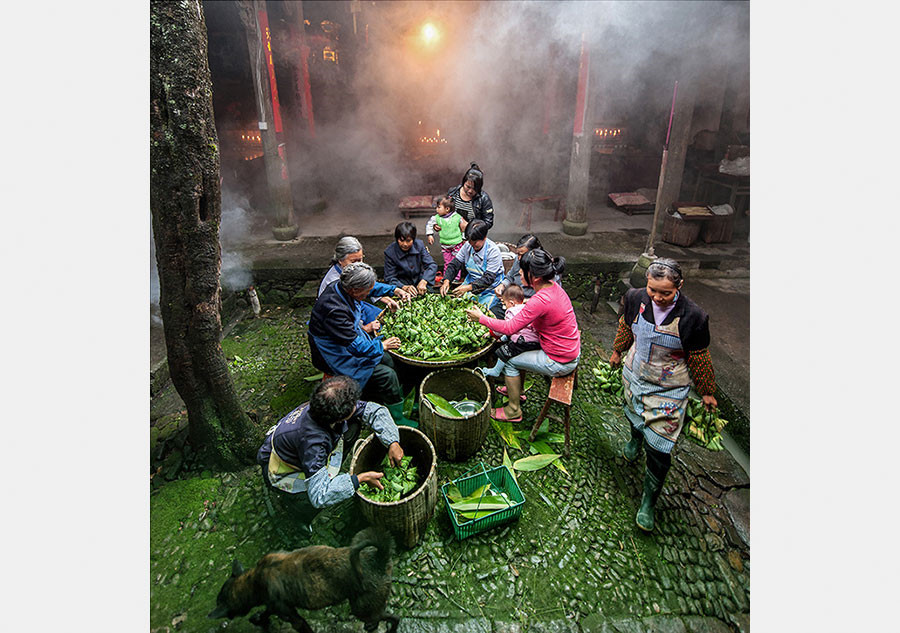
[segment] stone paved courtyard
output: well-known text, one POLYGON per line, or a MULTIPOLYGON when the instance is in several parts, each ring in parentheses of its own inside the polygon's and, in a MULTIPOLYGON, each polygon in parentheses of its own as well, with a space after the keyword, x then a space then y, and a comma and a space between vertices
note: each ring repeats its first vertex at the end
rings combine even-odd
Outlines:
MULTIPOLYGON (((581 370, 572 408, 572 455, 562 460, 567 473, 551 466, 538 471, 517 473, 526 501, 520 520, 457 542, 444 503, 440 498, 422 541, 412 549, 398 548, 389 610, 403 618, 399 631, 728 631, 749 629, 749 478, 726 452, 713 453, 680 440, 658 509, 656 533, 645 535, 633 523, 640 497, 643 466, 626 464, 619 451, 628 431, 620 407, 601 400, 590 372, 581 370)), ((151 631, 258 631, 243 617, 227 624, 205 618, 236 557, 248 568, 267 552, 314 544, 345 545, 363 524, 353 500, 322 512, 315 520, 312 538, 301 535, 283 508, 266 504, 258 468, 227 474, 199 471, 188 452, 176 451, 161 463, 151 482, 151 631)), ((260 319, 243 319, 230 329, 222 344, 242 400, 264 429, 307 398, 315 383, 303 379, 314 374, 303 334, 309 308, 267 308, 260 319)), ((151 401, 153 447, 162 453, 166 442, 175 442, 187 420, 182 412, 163 413, 178 400, 170 383, 151 401)), ((607 357, 615 320, 613 313, 589 315, 581 308, 578 319, 584 333, 582 369, 607 357)), ((481 449, 465 463, 437 462, 439 486, 478 465, 500 466, 505 443, 493 429, 481 449)), ((307 614, 314 631, 362 631, 346 604, 307 614)), ((529 428, 544 399, 548 384, 540 378, 528 393, 522 430, 529 428)), ((506 447, 513 460, 528 453, 506 447)), ((561 424, 554 422, 551 431, 562 432, 561 424)), ((284 632, 291 626, 275 620, 284 632)))

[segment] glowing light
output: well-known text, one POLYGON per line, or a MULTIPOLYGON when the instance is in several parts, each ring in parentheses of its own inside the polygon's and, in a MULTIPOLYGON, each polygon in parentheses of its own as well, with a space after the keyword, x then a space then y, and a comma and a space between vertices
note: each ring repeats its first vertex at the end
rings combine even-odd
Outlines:
POLYGON ((422 33, 422 38, 426 45, 430 45, 434 43, 439 39, 440 35, 436 27, 432 23, 428 22, 423 25, 421 35, 422 33))

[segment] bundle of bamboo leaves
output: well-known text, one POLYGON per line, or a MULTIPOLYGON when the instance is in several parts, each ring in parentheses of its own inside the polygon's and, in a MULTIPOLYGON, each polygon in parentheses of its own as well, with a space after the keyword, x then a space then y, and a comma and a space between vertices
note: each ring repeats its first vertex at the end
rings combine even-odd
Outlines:
POLYGON ((404 456, 399 466, 393 468, 387 454, 381 464, 384 475, 380 481, 385 488, 381 490, 367 483, 359 486, 359 492, 371 500, 381 502, 392 502, 400 500, 415 488, 417 483, 417 467, 411 465, 412 456, 404 456))
POLYGON ((465 309, 473 306, 471 299, 441 296, 434 294, 427 294, 402 305, 395 313, 386 312, 381 318, 383 327, 380 332, 384 337, 397 336, 401 342, 400 353, 405 357, 435 361, 459 360, 467 357, 487 344, 488 328, 467 319, 465 309))

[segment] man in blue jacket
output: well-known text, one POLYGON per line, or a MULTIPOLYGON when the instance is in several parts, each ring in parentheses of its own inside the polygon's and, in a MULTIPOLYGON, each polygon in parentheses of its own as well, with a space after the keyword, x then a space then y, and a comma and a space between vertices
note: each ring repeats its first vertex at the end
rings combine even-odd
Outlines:
POLYGON ((384 403, 396 423, 412 426, 417 425, 403 416, 403 394, 391 357, 384 351, 401 347, 399 338, 391 337, 383 341, 377 334, 380 324, 377 320, 365 322, 362 310, 362 302, 368 295, 376 281, 376 274, 368 264, 357 262, 343 268, 339 280, 330 284, 319 296, 313 308, 309 323, 309 334, 328 367, 337 375, 349 376, 359 383, 365 397, 384 403))
POLYGON ((339 376, 319 383, 310 400, 289 413, 270 429, 256 457, 266 484, 276 489, 276 494, 289 499, 292 509, 300 514, 306 533, 311 531, 309 525, 319 510, 352 497, 362 482, 381 489, 383 473, 371 471, 355 475, 339 473, 345 449, 351 450, 364 423, 371 428, 380 442, 388 449, 388 455, 393 465, 398 465, 404 454, 399 442, 399 431, 386 409, 378 404, 359 400, 361 388, 351 377, 339 376))

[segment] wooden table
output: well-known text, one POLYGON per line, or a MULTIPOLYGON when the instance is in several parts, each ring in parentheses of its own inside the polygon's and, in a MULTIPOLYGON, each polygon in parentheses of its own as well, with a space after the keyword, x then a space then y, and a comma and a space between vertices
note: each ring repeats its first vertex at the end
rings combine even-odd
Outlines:
POLYGON ((718 172, 718 164, 708 164, 701 167, 693 196, 693 200, 709 203, 709 195, 713 187, 721 187, 729 191, 729 203, 737 215, 748 207, 750 191, 750 176, 739 176, 718 172))

